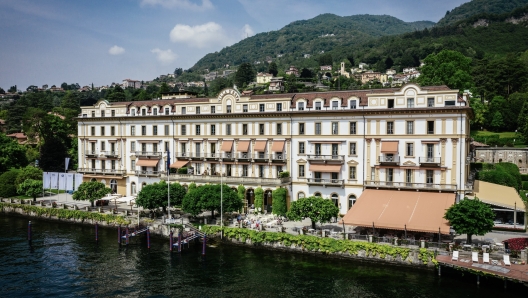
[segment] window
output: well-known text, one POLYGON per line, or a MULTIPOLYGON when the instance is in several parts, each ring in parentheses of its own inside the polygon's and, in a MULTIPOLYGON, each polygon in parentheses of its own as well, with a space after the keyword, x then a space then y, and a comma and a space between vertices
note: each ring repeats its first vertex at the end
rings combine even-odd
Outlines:
POLYGON ((231 113, 232 111, 231 105, 227 105, 226 108, 227 110, 226 111, 227 113, 231 113))
POLYGON ((277 135, 282 135, 282 123, 277 123, 276 128, 277 135))
POLYGON ((334 159, 335 157, 336 159, 337 155, 339 155, 339 148, 338 144, 331 144, 332 146, 332 155, 334 159))
MULTIPOLYGON (((131 184, 131 194, 134 195, 136 194, 136 184, 137 183, 133 182, 131 184)), ((134 161, 133 161, 134 163, 136 162, 134 161)))
POLYGON ((321 197, 321 193, 319 192, 317 192, 313 194, 315 195, 313 196, 317 197, 321 197))
POLYGON ((332 108, 333 110, 337 110, 339 105, 339 102, 337 101, 332 101, 332 108))
POLYGON ((196 131, 196 135, 200 135, 201 133, 201 125, 196 125, 195 127, 196 131))
POLYGON ((146 116, 146 109, 142 109, 142 116, 146 116))
POLYGON ((114 117, 115 117, 115 110, 111 110, 111 116, 114 117))
POLYGON ((215 106, 211 106, 211 113, 215 113, 216 111, 216 107, 215 106))
POLYGON ((337 135, 339 133, 338 130, 338 122, 333 122, 331 123, 332 127, 332 133, 333 135, 337 135))
POLYGON ((337 208, 339 206, 339 202, 338 195, 336 194, 332 194, 331 198, 332 200, 332 201, 337 208))
POLYGON ((276 166, 277 177, 280 177, 280 173, 283 172, 282 166, 276 166))
POLYGON ((408 121, 407 120, 406 125, 407 134, 413 134, 414 132, 414 121, 408 121))
POLYGON ((152 144, 153 152, 158 152, 158 145, 159 144, 156 143, 152 144))
POLYGON ((264 165, 259 165, 258 172, 258 176, 259 178, 263 178, 264 176, 264 165))
POLYGON ((354 166, 349 166, 349 179, 352 180, 356 180, 356 167, 354 166))
POLYGON ((298 109, 299 111, 303 111, 304 109, 304 102, 300 102, 299 104, 298 102, 298 109))
POLYGON ((299 192, 298 195, 298 199, 300 199, 305 198, 305 194, 303 192, 299 192))
POLYGON ((196 114, 200 114, 200 107, 196 107, 196 114))
POLYGON ((105 151, 106 149, 106 145, 105 147, 106 143, 105 141, 101 141, 101 146, 100 144, 101 148, 101 151, 105 151))
POLYGON ((181 128, 181 135, 186 135, 186 125, 182 125, 181 128))
POLYGON ((316 182, 322 182, 321 180, 322 174, 321 176, 321 172, 314 172, 315 183, 316 182))
POLYGON ((394 122, 390 121, 391 122, 387 122, 387 134, 394 134, 394 122))
POLYGON ((356 127, 357 129, 357 123, 355 122, 350 122, 350 133, 351 135, 355 135, 357 132, 356 127))
POLYGON ((248 165, 243 165, 242 168, 242 172, 241 176, 243 177, 247 177, 248 175, 248 165))
POLYGON ((131 115, 134 116, 136 116, 136 110, 134 109, 131 110, 131 115))
POLYGON ((135 136, 135 126, 131 126, 130 129, 131 129, 130 133, 131 131, 131 136, 135 136))
POLYGON ((95 127, 91 127, 91 135, 94 136, 95 136, 95 127))
POLYGON ((142 135, 145 136, 146 134, 146 126, 141 126, 142 135))
POLYGON ((260 135, 264 135, 265 133, 265 129, 264 124, 259 124, 259 133, 260 135))
POLYGON ((153 115, 157 116, 157 112, 158 110, 159 109, 155 108, 153 110, 153 115))
POLYGON ((166 152, 169 151, 169 145, 170 143, 166 141, 164 142, 165 146, 164 147, 166 152))
POLYGON ((100 128, 101 136, 105 136, 105 127, 103 126, 100 128))
POLYGON ((101 112, 101 117, 105 117, 105 112, 103 109, 101 112))
POLYGON ((316 143, 315 146, 315 155, 317 155, 317 156, 321 155, 321 145, 320 143, 316 143))
POLYGON ((414 143, 406 143, 406 156, 414 156, 414 143))
POLYGON ((300 135, 304 135, 305 133, 305 123, 299 123, 299 133, 300 135))
POLYGON ((97 143, 93 142, 91 144, 91 150, 92 154, 94 154, 96 150, 96 144, 97 143))
POLYGON ((182 107, 181 110, 181 114, 186 114, 186 107, 182 107))
POLYGON ((394 108, 394 99, 388 99, 388 108, 394 108))
POLYGON ((350 100, 349 105, 350 105, 350 109, 356 109, 356 100, 350 100))
POLYGON ((249 105, 245 104, 243 106, 243 112, 246 113, 248 112, 248 106, 249 105))
POLYGON ((92 111, 91 114, 92 117, 95 117, 95 111, 92 111))
POLYGON ((131 152, 135 152, 136 151, 135 144, 136 146, 136 142, 132 141, 130 145, 131 145, 130 148, 131 148, 131 152))
POLYGON ((242 133, 243 135, 247 135, 248 133, 248 126, 247 124, 243 124, 242 127, 242 133))
POLYGON ((165 115, 169 115, 170 113, 170 109, 169 108, 165 108, 165 115))
POLYGON ((210 126, 211 135, 216 135, 216 124, 215 126, 214 124, 210 126))
POLYGON ((432 170, 426 170, 426 183, 429 184, 433 184, 434 182, 434 171, 432 170))
POLYGON ((406 186, 411 186, 413 173, 412 169, 406 169, 405 172, 406 170, 405 174, 405 178, 406 186))
POLYGON ((414 108, 414 98, 407 98, 407 108, 414 108))
POLYGON ((146 143, 142 143, 141 146, 141 150, 143 153, 147 151, 147 144, 146 143))
POLYGON ((131 160, 131 167, 134 171, 136 167, 135 163, 137 162, 135 160, 131 160))
POLYGON ((357 155, 356 148, 356 144, 355 142, 351 142, 350 144, 349 142, 349 155, 357 155))
POLYGON ((111 126, 111 136, 114 136, 115 134, 115 127, 113 126, 111 126))
POLYGON ((195 142, 195 155, 193 156, 197 157, 200 157, 201 149, 201 143, 197 142, 196 144, 195 142))
POLYGON ((169 134, 169 125, 165 125, 164 128, 164 133, 167 137, 169 134))
POLYGON ((321 110, 321 102, 319 101, 317 102, 315 102, 315 110, 321 110))
POLYGON ((434 98, 428 98, 427 101, 427 107, 434 107, 434 98))
POLYGON ((276 106, 276 111, 282 111, 282 103, 277 103, 276 106))
POLYGON ((299 146, 298 153, 301 154, 305 154, 305 142, 299 142, 299 146))
POLYGON ((180 144, 181 150, 181 156, 186 156, 186 150, 187 152, 186 147, 186 143, 182 143, 180 144))
MULTIPOLYGON (((96 167, 96 160, 94 159, 92 159, 92 169, 95 169, 96 167)), ((96 178, 91 178, 94 179, 96 178)))
POLYGON ((427 121, 427 134, 434 134, 434 121, 427 121))
POLYGON ((321 123, 315 123, 315 133, 316 135, 320 135, 321 133, 321 123))
MULTIPOLYGON (((201 165, 200 163, 196 163, 194 169, 195 167, 195 173, 196 175, 200 175, 201 173, 201 165)), ((200 154, 198 153, 197 153, 198 155, 200 154)))
POLYGON ((155 125, 153 127, 153 135, 155 135, 155 137, 158 133, 158 127, 159 126, 155 125))
POLYGON ((265 105, 263 104, 259 104, 259 112, 264 112, 265 110, 265 105))
MULTIPOLYGON (((393 182, 393 170, 395 169, 391 168, 386 169, 387 172, 386 179, 387 182, 393 182)), ((388 183, 386 183, 389 185, 392 185, 388 183)))
POLYGON ((427 144, 427 161, 429 162, 433 162, 434 154, 434 144, 427 144))
POLYGON ((231 135, 231 124, 226 124, 226 135, 231 135))
POLYGON ((350 195, 348 198, 348 207, 349 209, 352 208, 356 201, 356 196, 354 195, 350 195))
MULTIPOLYGON (((111 169, 114 170, 115 170, 116 160, 111 160, 111 169)), ((112 180, 115 181, 117 180, 112 180)), ((116 192, 115 190, 114 192, 116 192)))

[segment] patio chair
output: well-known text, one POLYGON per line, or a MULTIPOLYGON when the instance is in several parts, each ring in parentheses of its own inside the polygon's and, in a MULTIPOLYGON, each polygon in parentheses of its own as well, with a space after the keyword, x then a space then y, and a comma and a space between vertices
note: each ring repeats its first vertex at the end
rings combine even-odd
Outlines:
POLYGON ((511 266, 510 259, 509 255, 505 255, 507 254, 503 255, 503 261, 505 266, 511 266))
POLYGON ((459 255, 459 251, 453 251, 452 260, 453 261, 458 261, 459 255))
POLYGON ((475 262, 479 263, 478 252, 472 252, 472 262, 475 262))
POLYGON ((486 263, 490 264, 489 253, 483 253, 483 263, 486 263))

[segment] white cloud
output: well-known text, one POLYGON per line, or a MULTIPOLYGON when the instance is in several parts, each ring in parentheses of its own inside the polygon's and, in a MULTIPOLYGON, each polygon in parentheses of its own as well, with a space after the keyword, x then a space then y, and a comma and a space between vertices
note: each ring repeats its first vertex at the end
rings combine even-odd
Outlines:
POLYGON ((172 50, 170 49, 166 50, 162 50, 158 48, 154 48, 156 49, 152 49, 151 52, 152 53, 156 54, 157 58, 158 61, 164 64, 169 64, 174 61, 177 57, 177 54, 172 52, 172 50))
POLYGON ((154 6, 159 5, 166 8, 175 8, 191 10, 198 11, 202 11, 215 8, 214 7, 210 0, 202 0, 201 5, 193 2, 189 0, 141 0, 141 6, 149 5, 154 6))
POLYGON ((242 29, 242 39, 253 36, 255 33, 251 26, 247 24, 245 24, 242 29))
POLYGON ((111 47, 108 52, 110 53, 108 54, 115 55, 119 55, 124 53, 125 51, 125 49, 116 45, 115 45, 111 47))
POLYGON ((214 22, 209 22, 201 25, 191 26, 182 24, 178 24, 170 31, 170 40, 173 42, 184 43, 191 47, 200 48, 204 48, 212 46, 223 46, 231 44, 231 39, 227 37, 221 25, 214 22))

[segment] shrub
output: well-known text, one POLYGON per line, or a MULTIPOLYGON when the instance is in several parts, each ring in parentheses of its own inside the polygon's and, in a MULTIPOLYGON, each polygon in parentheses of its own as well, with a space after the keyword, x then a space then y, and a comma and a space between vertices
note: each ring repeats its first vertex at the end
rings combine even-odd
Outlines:
POLYGON ((486 164, 483 164, 484 170, 478 172, 478 179, 482 181, 503 185, 512 187, 519 191, 522 187, 522 180, 521 175, 518 168, 515 164, 511 163, 497 163, 494 168, 492 168, 486 164))
POLYGON ((264 192, 262 188, 260 187, 259 187, 255 189, 255 198, 254 202, 255 206, 256 211, 260 207, 262 211, 264 203, 264 192))
POLYGON ((280 178, 286 178, 290 177, 290 175, 289 171, 284 171, 280 173, 280 178))
POLYGON ((16 169, 12 169, 0 175, 0 197, 9 198, 17 195, 17 191, 16 187, 15 182, 18 176, 21 171, 16 169))
POLYGON ((509 249, 517 251, 519 251, 527 247, 528 247, 528 238, 513 238, 506 240, 503 242, 508 243, 509 247, 509 249))
POLYGON ((528 174, 521 174, 521 180, 524 181, 528 181, 528 174))
POLYGON ((177 170, 178 174, 186 174, 188 173, 187 168, 188 167, 183 167, 177 170))
POLYGON ((528 181, 522 181, 522 189, 524 190, 528 190, 528 181))
POLYGON ((286 215, 287 209, 286 198, 287 194, 287 190, 284 188, 276 188, 272 193, 273 204, 273 208, 272 210, 273 214, 282 215, 286 215))
POLYGON ((483 163, 471 163, 470 166, 470 170, 475 170, 479 171, 483 169, 483 163))

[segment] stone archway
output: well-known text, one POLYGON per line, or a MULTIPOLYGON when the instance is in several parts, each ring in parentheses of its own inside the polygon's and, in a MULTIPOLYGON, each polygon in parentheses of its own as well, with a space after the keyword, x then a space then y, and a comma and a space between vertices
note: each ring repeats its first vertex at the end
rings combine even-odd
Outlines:
POLYGON ((255 197, 254 190, 251 188, 248 189, 246 189, 244 205, 245 212, 247 213, 249 208, 250 209, 253 206, 254 209, 254 201, 255 197))

